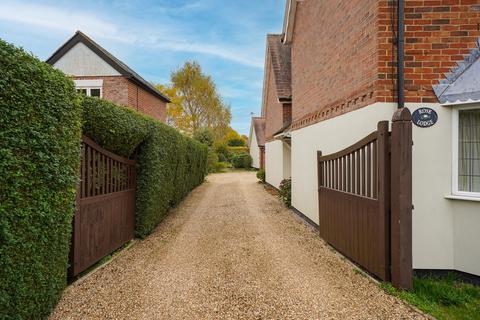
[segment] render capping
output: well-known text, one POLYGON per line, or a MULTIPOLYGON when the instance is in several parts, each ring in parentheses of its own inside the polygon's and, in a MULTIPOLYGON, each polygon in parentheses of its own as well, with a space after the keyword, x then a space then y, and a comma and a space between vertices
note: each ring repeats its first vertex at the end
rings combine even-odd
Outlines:
POLYGON ((466 56, 464 60, 460 62, 457 62, 457 67, 452 68, 449 73, 445 73, 445 79, 441 80, 438 85, 434 85, 433 89, 437 97, 442 104, 455 104, 475 102, 480 101, 480 37, 477 41, 477 48, 470 50, 470 54, 466 56))
POLYGON ((53 65, 71 49, 80 42, 84 44, 122 75, 137 85, 166 103, 171 103, 170 99, 163 94, 147 81, 129 67, 83 33, 80 31, 76 31, 76 33, 65 43, 52 54, 46 61, 47 64, 53 65))

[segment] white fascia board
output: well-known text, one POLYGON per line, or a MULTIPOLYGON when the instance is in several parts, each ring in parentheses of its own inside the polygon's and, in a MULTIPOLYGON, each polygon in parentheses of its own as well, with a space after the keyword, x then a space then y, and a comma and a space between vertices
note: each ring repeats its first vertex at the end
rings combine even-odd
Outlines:
POLYGON ((454 102, 448 102, 441 105, 445 106, 456 106, 470 104, 476 104, 480 103, 480 100, 474 100, 470 99, 466 101, 462 101, 458 100, 454 102))

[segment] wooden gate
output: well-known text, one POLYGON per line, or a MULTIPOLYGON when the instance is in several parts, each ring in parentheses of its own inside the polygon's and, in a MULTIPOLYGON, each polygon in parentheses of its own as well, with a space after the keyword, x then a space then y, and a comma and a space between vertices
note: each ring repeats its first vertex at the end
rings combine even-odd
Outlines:
POLYGON ((382 280, 391 281, 398 287, 411 288, 411 154, 412 142, 410 114, 406 108, 395 113, 392 125, 392 133, 389 132, 388 121, 379 122, 377 130, 348 148, 336 153, 324 156, 318 151, 319 217, 319 225, 320 235, 340 252, 382 280))
POLYGON ((83 271, 130 240, 134 238, 135 218, 135 161, 121 157, 102 148, 90 139, 84 136, 82 140, 81 173, 80 187, 77 192, 77 209, 73 221, 72 243, 70 253, 70 266, 69 275, 74 276, 83 271))

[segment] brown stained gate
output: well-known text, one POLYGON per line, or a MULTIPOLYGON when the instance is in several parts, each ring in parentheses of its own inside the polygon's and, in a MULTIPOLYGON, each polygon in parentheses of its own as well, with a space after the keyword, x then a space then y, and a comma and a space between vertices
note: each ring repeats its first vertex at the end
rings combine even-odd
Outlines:
POLYGON ((379 122, 377 130, 348 148, 336 153, 324 156, 318 151, 319 213, 319 227, 320 235, 340 252, 382 280, 392 281, 395 286, 410 289, 412 280, 411 253, 411 158, 412 140, 410 114, 406 108, 396 112, 393 121, 391 134, 388 128, 388 121, 379 122))
POLYGON ((77 193, 77 210, 73 220, 73 230, 70 257, 71 263, 69 275, 74 276, 83 271, 130 240, 134 238, 135 218, 135 161, 121 157, 102 148, 90 139, 84 136, 82 140, 81 173, 80 186, 77 193))

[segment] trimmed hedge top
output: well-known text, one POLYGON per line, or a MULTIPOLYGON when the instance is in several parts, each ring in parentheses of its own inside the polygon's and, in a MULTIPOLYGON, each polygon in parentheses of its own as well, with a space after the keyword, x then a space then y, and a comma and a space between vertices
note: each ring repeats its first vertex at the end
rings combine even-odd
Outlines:
POLYGON ((188 137, 182 135, 172 128, 126 107, 119 106, 107 101, 96 98, 85 97, 83 100, 84 120, 83 130, 85 134, 107 149, 123 156, 137 159, 136 221, 136 235, 143 238, 152 232, 170 208, 178 204, 189 191, 203 182, 206 173, 207 151, 206 146, 188 137))
POLYGON ((70 236, 80 158, 81 108, 72 82, 60 72, 23 51, 0 40, 0 237, 0 319, 41 319, 47 316, 66 284, 70 236))

